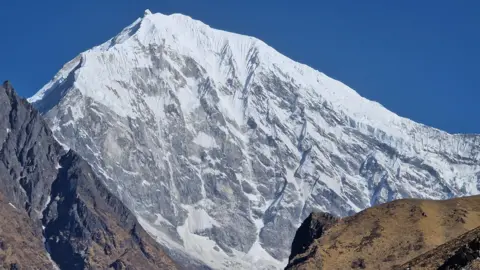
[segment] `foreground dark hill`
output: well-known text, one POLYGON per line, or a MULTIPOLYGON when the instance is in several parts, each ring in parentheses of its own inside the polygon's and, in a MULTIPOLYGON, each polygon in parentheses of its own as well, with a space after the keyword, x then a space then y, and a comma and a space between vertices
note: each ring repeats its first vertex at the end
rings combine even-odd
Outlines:
POLYGON ((65 151, 56 141, 47 125, 40 115, 26 100, 19 98, 10 84, 6 81, 0 88, 0 139, 1 145, 0 156, 0 269, 53 269, 54 263, 62 269, 176 269, 176 265, 147 233, 141 228, 133 214, 114 196, 109 192, 85 161, 72 151, 65 151))
POLYGON ((327 214, 311 214, 298 230, 292 245, 292 251, 289 264, 286 269, 407 269, 453 269, 460 269, 465 266, 470 267, 464 269, 480 269, 476 260, 480 254, 480 228, 480 196, 467 197, 442 201, 409 199, 395 201, 365 210, 353 216, 341 219, 335 218, 327 214))

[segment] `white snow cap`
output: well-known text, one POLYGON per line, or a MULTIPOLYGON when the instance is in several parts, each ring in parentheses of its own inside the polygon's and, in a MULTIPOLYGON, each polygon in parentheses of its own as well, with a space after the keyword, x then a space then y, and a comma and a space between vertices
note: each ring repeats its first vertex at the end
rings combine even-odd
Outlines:
POLYGON ((153 13, 148 9, 147 8, 144 12, 144 16, 150 15, 153 13))

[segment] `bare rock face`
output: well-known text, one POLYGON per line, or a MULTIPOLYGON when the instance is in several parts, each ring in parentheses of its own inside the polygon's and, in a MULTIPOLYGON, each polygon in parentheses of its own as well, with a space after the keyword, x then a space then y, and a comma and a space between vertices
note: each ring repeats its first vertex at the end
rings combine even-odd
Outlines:
POLYGON ((289 59, 258 39, 217 30, 186 16, 175 14, 169 16, 147 13, 107 42, 81 54, 67 64, 29 101, 42 112, 58 140, 64 145, 76 151, 89 162, 95 173, 105 179, 105 184, 135 215, 145 229, 182 261, 192 258, 218 269, 282 268, 287 264, 291 245, 297 229, 311 212, 327 212, 340 217, 348 216, 372 206, 402 198, 445 199, 479 193, 480 141, 478 135, 454 135, 410 121, 389 111, 377 103, 364 99, 347 86, 313 69, 289 59))
POLYGON ((176 265, 141 227, 134 216, 117 197, 110 193, 88 164, 72 150, 67 152, 56 142, 51 131, 39 113, 25 100, 18 97, 9 83, 5 82, 0 88, 0 139, 2 146, 0 153, 0 211, 3 223, 8 222, 10 226, 0 226, 0 260, 7 269, 47 269, 57 266, 61 269, 106 269, 113 266, 117 261, 130 269, 176 269, 176 265))
POLYGON ((56 180, 58 160, 65 152, 61 146, 56 142, 49 128, 38 111, 25 100, 18 97, 9 82, 5 82, 0 89, 0 142, 3 142, 0 154, 0 188, 11 203, 25 210, 35 220, 39 223, 46 203, 50 198, 51 185, 56 180))

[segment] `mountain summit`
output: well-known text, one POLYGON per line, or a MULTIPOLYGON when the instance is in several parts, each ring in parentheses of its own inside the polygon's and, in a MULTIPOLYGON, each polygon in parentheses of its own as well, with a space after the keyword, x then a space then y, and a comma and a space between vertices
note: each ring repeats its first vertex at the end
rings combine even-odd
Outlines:
POLYGON ((167 15, 146 13, 112 39, 81 54, 65 65, 51 81, 29 99, 47 118, 56 137, 64 146, 75 150, 89 161, 96 173, 104 177, 107 185, 135 214, 144 228, 173 253, 186 255, 214 268, 278 268, 286 265, 296 229, 312 211, 328 212, 340 216, 348 215, 374 205, 395 199, 411 197, 433 199, 441 199, 478 193, 479 161, 478 135, 452 135, 398 116, 376 103, 363 98, 347 86, 309 67, 289 59, 258 39, 214 29, 201 22, 180 14, 167 15))

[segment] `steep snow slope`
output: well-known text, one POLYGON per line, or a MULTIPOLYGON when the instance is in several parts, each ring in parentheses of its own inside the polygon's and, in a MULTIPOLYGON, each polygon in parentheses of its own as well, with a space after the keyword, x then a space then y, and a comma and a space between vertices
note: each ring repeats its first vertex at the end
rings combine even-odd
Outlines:
POLYGON ((478 193, 479 157, 478 136, 448 134, 398 116, 377 103, 364 99, 347 86, 307 66, 292 61, 258 39, 213 29, 199 21, 177 14, 167 15, 147 13, 106 43, 81 54, 63 67, 30 101, 46 115, 58 140, 82 154, 107 181, 107 185, 131 208, 160 243, 196 258, 215 268, 253 268, 280 267, 285 265, 296 228, 314 210, 346 215, 376 204, 398 198, 410 197, 440 199, 478 193))

